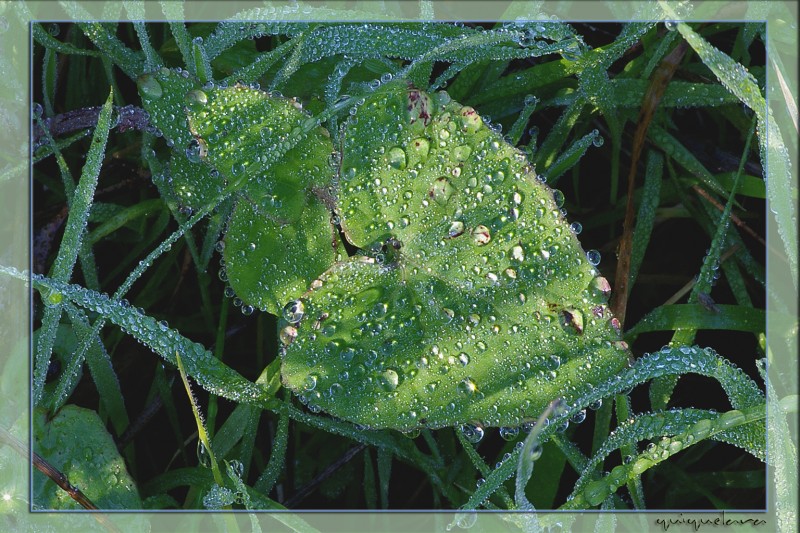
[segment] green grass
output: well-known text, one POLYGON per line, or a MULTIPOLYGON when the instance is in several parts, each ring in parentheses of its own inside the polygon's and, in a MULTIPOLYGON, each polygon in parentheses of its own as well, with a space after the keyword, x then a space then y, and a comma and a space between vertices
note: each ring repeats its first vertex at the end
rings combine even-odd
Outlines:
MULTIPOLYGON (((321 509, 739 509, 765 506, 765 389, 758 366, 765 357, 765 246, 765 197, 770 198, 783 239, 772 243, 795 274, 796 238, 787 179, 764 187, 763 158, 785 170, 783 143, 764 107, 765 36, 743 24, 678 24, 675 32, 655 23, 609 24, 447 24, 177 23, 59 25, 57 35, 34 23, 35 100, 45 106, 38 125, 59 114, 103 104, 92 136, 55 130, 34 153, 34 236, 69 206, 63 231, 36 241, 34 396, 37 410, 52 416, 77 406, 98 412, 146 509, 262 508, 321 509), (565 210, 552 225, 528 231, 529 212, 498 225, 525 244, 558 235, 563 257, 577 257, 531 277, 523 314, 507 312, 503 285, 462 289, 476 279, 456 267, 499 268, 508 260, 425 237, 439 222, 420 213, 420 233, 385 225, 400 219, 392 200, 371 200, 376 177, 398 198, 425 179, 441 217, 462 216, 478 241, 481 208, 454 194, 430 167, 411 178, 412 153, 392 155, 385 131, 421 138, 434 132, 394 116, 392 98, 406 98, 405 84, 388 80, 408 80, 431 95, 434 125, 470 105, 483 120, 462 142, 497 142, 501 153, 463 166, 464 176, 490 174, 518 154, 526 203, 541 195, 548 208, 565 210), (366 289, 383 290, 399 320, 386 322, 375 339, 352 340, 355 350, 387 348, 385 364, 359 377, 355 364, 319 360, 328 343, 321 313, 329 310, 342 330, 359 324, 359 313, 375 309, 366 289), (469 377, 456 368, 438 393, 419 399, 428 371, 395 370, 438 342, 455 357, 489 338, 493 308, 504 331, 520 327, 519 337, 470 357, 469 377), (597 275, 628 288, 606 305, 603 290, 580 303, 581 292, 597 275), (125 132, 114 128, 112 101, 150 119, 125 132), (318 382, 329 389, 345 370, 353 374, 347 399, 312 395, 318 382), (543 316, 529 311, 543 294, 557 302, 551 329, 529 327, 543 316), (555 346, 564 362, 551 389, 535 372, 547 373, 547 356, 555 346), (445 388, 475 377, 481 396, 446 396, 445 388), (302 295, 307 317, 286 319, 281 308, 302 295), (195 387, 191 405, 182 386, 176 353, 195 387), (213 449, 214 471, 197 441, 198 428, 213 449), (521 372, 529 390, 482 383, 504 383, 521 372), (601 251, 600 264, 590 264, 582 250, 601 251), (245 261, 251 242, 268 249, 245 261), (593 306, 601 306, 603 328, 594 325, 593 306), (349 193, 343 176, 352 164, 354 175, 349 193), (430 424, 406 416, 430 411, 430 424), (320 275, 325 289, 305 292, 320 275), (453 414, 436 416, 452 398, 453 414), (479 319, 462 334, 472 312, 479 319), (241 81, 248 89, 223 89, 241 81), (395 252, 390 237, 404 242, 395 252)), ((67 440, 46 458, 59 467, 70 457, 89 470, 67 440)), ((482 191, 488 201, 514 194, 512 179, 482 191)), ((101 480, 83 492, 111 505, 101 480)), ((771 330, 770 344, 791 333, 771 330)))

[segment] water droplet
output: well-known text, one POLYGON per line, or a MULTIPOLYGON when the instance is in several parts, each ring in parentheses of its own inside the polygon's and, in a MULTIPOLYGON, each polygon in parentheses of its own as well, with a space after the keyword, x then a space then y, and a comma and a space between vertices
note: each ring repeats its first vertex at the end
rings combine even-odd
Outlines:
POLYGON ((481 441, 484 435, 484 431, 482 427, 472 424, 463 424, 459 429, 462 434, 468 442, 475 444, 481 441))
POLYGON ((474 228, 472 232, 473 240, 475 244, 480 246, 485 245, 489 243, 491 239, 491 234, 489 228, 484 225, 479 225, 474 228))
POLYGON ((470 378, 465 378, 458 384, 457 388, 459 392, 468 396, 474 395, 478 390, 476 383, 470 378))
POLYGON ((294 341, 297 336, 297 329, 292 326, 287 326, 281 330, 280 335, 280 339, 283 345, 288 346, 294 341))
POLYGON ((583 228, 581 223, 576 221, 570 224, 570 229, 573 233, 577 235, 581 233, 583 228))
POLYGON ((420 160, 425 161, 428 156, 430 148, 430 142, 425 138, 420 137, 415 139, 411 141, 411 148, 414 153, 416 153, 420 160))
POLYGON ((677 28, 677 24, 679 24, 675 21, 664 21, 665 28, 669 31, 675 31, 677 28))
POLYGON ((484 122, 473 107, 466 106, 461 109, 460 115, 461 117, 463 131, 470 133, 474 133, 478 131, 484 122))
POLYGON ((570 417, 570 420, 575 423, 578 424, 582 423, 585 419, 587 414, 585 409, 582 409, 570 417))
POLYGON ((145 97, 157 99, 163 95, 163 89, 160 83, 156 79, 153 74, 144 74, 137 79, 137 84, 140 91, 145 97))
POLYGON ((471 147, 467 145, 461 145, 454 148, 452 153, 455 160, 461 162, 466 161, 469 157, 472 151, 471 147))
POLYGON ((185 154, 191 163, 199 163, 208 155, 208 149, 205 141, 200 138, 193 138, 188 144, 185 150, 185 154))
POLYGON ((310 374, 304 379, 303 387, 305 391, 310 391, 314 390, 318 382, 319 377, 315 374, 310 374))
POLYGON ((601 259, 601 253, 593 249, 586 252, 587 259, 591 265, 596 266, 600 263, 601 259))
POLYGON ((207 104, 208 100, 206 93, 201 90, 197 89, 198 90, 193 90, 187 93, 185 97, 185 104, 190 110, 197 111, 203 108, 207 104))
POLYGON ((406 168, 407 161, 405 152, 402 148, 398 147, 394 147, 389 150, 387 156, 388 161, 390 166, 396 169, 402 170, 406 168))
POLYGON ((397 387, 399 382, 399 377, 396 371, 391 369, 387 369, 381 373, 378 380, 380 388, 385 391, 388 392, 394 391, 397 387))
POLYGON ((464 233, 464 226, 463 222, 459 221, 453 221, 450 226, 448 230, 448 238, 454 238, 459 236, 464 233))
POLYGON ((502 438, 507 441, 513 441, 518 437, 519 433, 519 427, 502 427, 499 429, 499 433, 502 438))
POLYGON ((455 190, 449 181, 447 177, 440 177, 434 182, 433 186, 429 192, 429 196, 431 196, 437 204, 442 205, 446 204, 452 196, 455 190))
POLYGON ((532 447, 529 456, 531 461, 536 461, 541 457, 543 452, 543 448, 541 444, 537 442, 535 442, 532 447))
POLYGON ((291 324, 296 324, 301 321, 305 313, 305 307, 302 300, 295 300, 286 304, 283 309, 283 315, 285 320, 291 324))
POLYGON ((556 207, 561 208, 564 204, 565 199, 564 195, 561 191, 557 189, 553 189, 552 191, 554 200, 556 205, 556 207))

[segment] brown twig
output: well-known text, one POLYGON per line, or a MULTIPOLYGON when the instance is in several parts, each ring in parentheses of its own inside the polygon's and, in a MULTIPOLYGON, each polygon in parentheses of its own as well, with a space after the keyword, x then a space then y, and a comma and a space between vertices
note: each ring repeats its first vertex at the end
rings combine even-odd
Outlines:
MULTIPOLYGON (((95 127, 102 107, 88 107, 70 111, 45 119, 43 124, 54 138, 79 130, 95 127)), ((120 107, 115 107, 118 119, 114 126, 121 132, 131 129, 143 130, 149 126, 149 115, 144 109, 131 105, 120 107)), ((34 150, 47 143, 47 137, 40 124, 35 124, 33 128, 33 146, 34 150)))
MULTIPOLYGON (((764 246, 766 247, 767 245, 766 241, 737 216, 732 211, 730 214, 730 218, 736 225, 755 239, 764 246)), ((692 185, 693 190, 708 201, 721 212, 723 212, 725 208, 721 203, 714 198, 706 191, 697 185, 692 185)))
POLYGON ((635 215, 634 204, 634 197, 636 170, 650 123, 667 86, 688 48, 688 44, 684 40, 664 58, 653 74, 648 88, 644 96, 642 106, 639 113, 637 128, 633 139, 632 158, 628 178, 628 197, 621 241, 618 253, 618 263, 616 271, 614 289, 611 305, 612 311, 620 322, 624 324, 629 291, 629 282, 632 242, 635 215))

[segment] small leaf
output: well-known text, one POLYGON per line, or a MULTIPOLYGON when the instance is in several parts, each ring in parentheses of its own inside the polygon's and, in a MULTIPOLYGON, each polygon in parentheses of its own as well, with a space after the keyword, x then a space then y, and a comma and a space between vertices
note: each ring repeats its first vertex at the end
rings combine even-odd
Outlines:
MULTIPOLYGON (((65 475, 71 484, 77 487, 100 509, 141 509, 141 503, 135 486, 113 441, 96 412, 72 405, 62 408, 52 420, 48 420, 47 414, 41 410, 35 410, 33 422, 34 450, 53 466, 65 475)), ((34 471, 32 491, 35 505, 40 508, 76 510, 81 508, 69 495, 41 473, 34 471)))
POLYGON ((301 106, 296 100, 271 97, 268 93, 238 85, 228 89, 194 90, 197 105, 188 107, 189 124, 193 135, 191 155, 211 166, 223 180, 242 183, 241 194, 226 231, 224 254, 229 284, 245 302, 277 314, 286 302, 302 294, 313 280, 332 265, 337 241, 330 219, 330 211, 317 195, 323 196, 333 174, 330 157, 333 147, 327 132, 300 110, 301 106))
POLYGON ((369 427, 409 430, 421 426, 435 428, 472 422, 487 426, 518 426, 537 417, 551 400, 563 396, 569 403, 628 364, 628 354, 605 303, 607 292, 555 203, 552 191, 537 179, 525 157, 488 128, 474 110, 451 101, 445 93, 432 97, 401 82, 389 84, 377 91, 353 114, 344 131, 338 211, 345 234, 352 244, 377 253, 375 258, 358 256, 332 267, 295 306, 304 312, 286 315, 281 337, 287 345, 282 367, 283 382, 312 407, 369 427))
POLYGON ((151 111, 155 125, 175 148, 166 173, 173 192, 180 204, 194 209, 206 206, 229 187, 238 191, 238 197, 226 230, 224 253, 226 279, 240 298, 248 304, 278 314, 286 302, 301 295, 313 280, 333 264, 338 239, 330 220, 330 212, 321 198, 330 197, 327 188, 334 177, 330 156, 334 149, 327 131, 317 125, 297 100, 282 98, 242 85, 225 88, 207 84, 200 88, 199 82, 185 71, 162 69, 139 78, 139 90, 146 108, 151 111))

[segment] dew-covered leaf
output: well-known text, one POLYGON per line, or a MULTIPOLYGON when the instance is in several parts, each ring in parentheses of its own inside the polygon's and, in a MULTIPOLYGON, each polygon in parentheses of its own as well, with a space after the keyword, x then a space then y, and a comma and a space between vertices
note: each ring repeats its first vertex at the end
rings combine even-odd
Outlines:
MULTIPOLYGON (((135 486, 111 436, 107 431, 96 412, 69 404, 59 411, 51 421, 43 410, 35 410, 33 421, 34 450, 53 466, 65 475, 71 484, 77 487, 100 509, 141 509, 141 502, 135 486)), ((40 508, 76 510, 81 508, 68 494, 40 472, 34 471, 32 491, 35 505, 40 508)))
POLYGON ((157 120, 154 124, 175 148, 166 173, 172 191, 181 205, 197 209, 218 198, 227 186, 237 189, 237 201, 226 230, 224 256, 227 280, 240 298, 248 304, 276 314, 288 300, 298 296, 309 287, 309 283, 333 264, 337 239, 330 220, 330 212, 321 198, 328 198, 327 188, 334 176, 330 155, 334 149, 327 131, 315 124, 297 100, 280 97, 246 86, 220 87, 210 83, 202 86, 186 72, 163 69, 139 78, 139 90, 146 107, 157 120))
POLYGON ((443 92, 432 97, 402 82, 393 82, 373 93, 345 125, 337 208, 346 237, 354 245, 373 252, 374 257, 357 256, 336 265, 319 279, 304 297, 286 307, 281 337, 286 345, 282 368, 284 383, 312 408, 370 427, 406 430, 422 426, 434 428, 471 422, 487 426, 516 426, 536 418, 550 401, 560 396, 571 402, 626 366, 629 357, 606 303, 609 288, 581 248, 559 208, 550 189, 540 182, 524 156, 488 128, 472 108, 460 106, 443 92))
POLYGON ((196 104, 188 109, 189 123, 197 156, 229 180, 243 180, 241 196, 233 212, 225 238, 224 256, 229 283, 243 301, 276 314, 286 302, 305 291, 309 283, 333 264, 335 236, 330 221, 330 212, 320 198, 325 196, 325 187, 332 181, 333 173, 330 157, 333 147, 327 132, 319 126, 309 127, 314 121, 301 111, 301 105, 294 99, 277 98, 259 90, 243 86, 195 91, 196 104))

